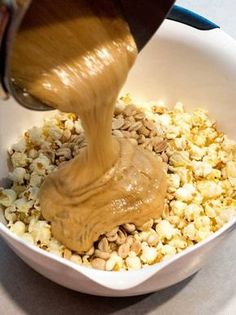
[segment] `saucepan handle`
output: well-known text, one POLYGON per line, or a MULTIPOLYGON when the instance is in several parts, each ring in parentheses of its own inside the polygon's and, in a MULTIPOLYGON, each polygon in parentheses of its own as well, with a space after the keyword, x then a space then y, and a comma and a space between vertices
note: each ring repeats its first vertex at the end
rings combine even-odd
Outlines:
POLYGON ((210 30, 214 29, 219 28, 219 26, 202 16, 194 12, 184 8, 180 6, 175 5, 170 11, 168 14, 167 19, 182 23, 200 30, 207 31, 205 30, 210 30))

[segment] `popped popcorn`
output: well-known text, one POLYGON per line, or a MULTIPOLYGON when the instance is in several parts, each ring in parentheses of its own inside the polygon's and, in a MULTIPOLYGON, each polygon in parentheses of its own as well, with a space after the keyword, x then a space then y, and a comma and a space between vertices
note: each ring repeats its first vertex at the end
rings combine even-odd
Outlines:
POLYGON ((203 227, 210 227, 211 223, 211 221, 209 217, 205 216, 199 216, 197 217, 196 217, 194 221, 195 222, 195 226, 198 230, 199 229, 203 227))
POLYGON ((115 252, 113 252, 108 260, 107 260, 105 268, 107 271, 111 271, 112 270, 116 267, 117 268, 121 268, 121 267, 123 263, 122 258, 115 252))
POLYGON ((204 198, 216 198, 222 194, 223 192, 223 190, 221 186, 217 182, 213 181, 206 180, 202 180, 197 183, 197 187, 201 194, 204 198))
POLYGON ((142 262, 146 263, 151 264, 154 262, 157 257, 157 252, 156 248, 152 247, 150 247, 146 244, 142 249, 142 253, 140 257, 142 262))
POLYGON ((177 187, 178 189, 180 185, 180 176, 177 174, 170 174, 168 178, 169 186, 169 187, 174 188, 174 191, 177 187))
POLYGON ((45 221, 41 220, 37 221, 33 219, 33 220, 30 221, 29 225, 28 230, 31 234, 33 237, 35 243, 41 242, 39 243, 42 245, 49 245, 49 243, 51 236, 50 225, 45 221))
POLYGON ((186 248, 187 246, 187 242, 183 236, 175 236, 169 243, 169 245, 177 250, 186 248))
POLYGON ((11 231, 15 234, 19 236, 22 236, 25 232, 25 225, 22 221, 18 221, 14 223, 10 228, 11 231))
POLYGON ((39 187, 31 187, 27 190, 26 191, 28 194, 28 199, 31 200, 37 201, 39 198, 39 191, 40 191, 39 187))
POLYGON ((69 131, 73 130, 74 126, 74 124, 73 120, 68 119, 68 120, 65 121, 65 129, 67 130, 71 130, 69 131))
POLYGON ((32 173, 30 178, 29 185, 33 187, 40 187, 41 184, 43 180, 43 177, 35 173, 32 173))
POLYGON ((17 167, 12 171, 14 172, 9 173, 9 176, 11 180, 20 184, 24 183, 24 180, 29 178, 29 175, 27 173, 25 168, 21 167, 17 167))
POLYGON ((126 261, 127 266, 128 270, 137 270, 141 268, 142 267, 141 264, 140 258, 135 255, 132 253, 130 253, 129 257, 127 257, 125 261, 126 261))
POLYGON ((50 137, 54 140, 58 140, 62 137, 63 131, 57 126, 53 125, 48 129, 48 133, 49 137, 50 137))
POLYGON ((212 173, 213 169, 211 165, 209 163, 205 162, 194 161, 192 164, 193 166, 193 171, 196 176, 201 177, 206 177, 212 173))
POLYGON ((184 107, 182 103, 180 102, 178 102, 174 105, 173 110, 174 112, 179 113, 184 113, 184 107))
POLYGON ((92 248, 84 254, 79 254, 66 248, 53 237, 50 224, 43 219, 40 208, 39 197, 40 188, 46 176, 64 162, 77 155, 86 145, 83 129, 80 121, 76 115, 61 113, 46 119, 42 127, 34 127, 25 132, 24 136, 8 150, 13 169, 9 175, 13 183, 10 189, 0 188, 0 210, 4 212, 8 228, 24 241, 77 264, 109 271, 132 270, 137 270, 171 258, 176 254, 193 245, 204 240, 232 219, 236 213, 236 142, 230 139, 216 129, 215 122, 208 118, 207 112, 201 109, 194 110, 191 114, 186 112, 182 103, 177 103, 171 111, 161 102, 143 103, 139 105, 133 105, 131 98, 127 94, 116 106, 113 124, 113 135, 121 137, 131 137, 134 142, 152 151, 159 159, 167 164, 168 190, 163 213, 161 218, 157 220, 150 220, 140 228, 131 223, 119 226, 99 238, 92 248), (134 131, 129 132, 130 118, 141 126, 139 132, 134 131), (158 143, 152 145, 152 139, 158 139, 158 143), (151 131, 145 126, 151 126, 156 129, 151 131), (124 110, 129 111, 129 115, 124 114, 124 110), (125 123, 128 127, 124 128, 125 123))
POLYGON ((164 115, 160 115, 156 116, 158 117, 158 123, 164 128, 165 128, 166 131, 170 125, 171 126, 172 124, 170 115, 166 114, 162 114, 164 115))
POLYGON ((27 215, 28 214, 30 209, 31 209, 33 205, 33 201, 29 201, 24 197, 22 198, 20 198, 16 200, 14 204, 16 208, 16 209, 19 213, 23 213, 27 215))
POLYGON ((64 248, 62 244, 55 239, 53 238, 51 238, 51 239, 47 245, 47 246, 46 250, 58 256, 62 256, 63 251, 63 247, 64 248))
POLYGON ((176 138, 174 139, 174 143, 177 149, 182 151, 186 150, 187 146, 187 140, 185 136, 180 136, 182 137, 176 138))
POLYGON ((210 228, 211 227, 201 227, 198 229, 197 230, 195 238, 195 241, 198 242, 202 241, 208 237, 213 233, 210 228))
POLYGON ((201 148, 202 147, 206 145, 207 138, 206 137, 206 136, 201 133, 200 134, 196 134, 192 136, 191 141, 192 143, 201 148))
POLYGON ((37 127, 32 127, 34 128, 29 129, 27 133, 27 135, 29 139, 29 141, 36 145, 40 145, 43 140, 43 130, 41 128, 37 127))
POLYGON ((189 202, 193 199, 193 196, 196 191, 196 188, 191 184, 184 184, 184 186, 179 188, 176 192, 175 195, 177 199, 182 201, 189 202))
POLYGON ((216 220, 218 228, 221 227, 232 219, 235 215, 235 208, 227 208, 223 210, 217 215, 219 216, 216 216, 216 220))
POLYGON ((14 152, 11 156, 11 161, 14 168, 19 167, 23 167, 27 166, 29 159, 28 159, 26 154, 21 152, 14 152))
POLYGON ((203 207, 197 204, 190 204, 185 208, 184 213, 185 217, 187 221, 192 221, 196 218, 198 218, 203 211, 203 207))
POLYGON ((164 256, 163 260, 166 260, 171 258, 172 257, 176 254, 176 250, 175 247, 172 246, 167 244, 167 245, 162 246, 161 251, 161 252, 164 256))
POLYGON ((170 206, 174 215, 176 215, 181 218, 182 217, 184 216, 184 211, 187 206, 188 205, 184 202, 179 200, 174 200, 170 202, 170 206))
MULTIPOLYGON (((5 218, 8 222, 8 226, 11 227, 13 223, 17 220, 17 216, 15 212, 16 212, 16 208, 13 204, 12 206, 5 208, 5 213, 4 211, 5 218)), ((0 210, 2 211, 2 207, 0 210)))
POLYGON ((175 167, 177 168, 173 168, 173 171, 177 174, 179 175, 180 179, 182 185, 186 184, 190 182, 192 182, 193 178, 193 174, 190 170, 185 167, 175 167))
POLYGON ((171 155, 170 159, 170 163, 174 166, 176 167, 180 166, 180 167, 182 166, 187 167, 185 166, 190 165, 189 154, 189 152, 185 151, 178 151, 180 152, 176 152, 172 155, 171 155))
POLYGON ((226 170, 228 178, 236 178, 236 162, 234 161, 228 161, 226 164, 226 170))
POLYGON ((173 225, 168 221, 167 220, 163 220, 159 222, 156 227, 156 231, 160 240, 164 240, 165 239, 169 240, 178 233, 177 229, 175 229, 173 225))
POLYGON ((192 223, 188 224, 185 228, 184 226, 183 232, 183 235, 187 238, 189 238, 191 240, 195 240, 196 233, 197 231, 194 225, 194 223, 192 223))
POLYGON ((230 139, 225 135, 224 136, 223 142, 222 144, 222 148, 225 152, 230 153, 236 150, 236 142, 230 139))
POLYGON ((32 171, 39 175, 44 175, 47 171, 51 169, 50 165, 51 163, 49 159, 45 155, 41 154, 40 154, 38 158, 34 159, 30 167, 32 171))
POLYGON ((205 211, 206 215, 210 218, 212 218, 216 217, 216 212, 215 208, 211 207, 210 205, 206 204, 205 207, 205 211))
POLYGON ((23 139, 20 139, 17 143, 13 144, 11 148, 10 147, 10 152, 16 151, 22 153, 24 153, 26 151, 27 145, 25 138, 21 138, 23 139))
POLYGON ((195 110, 194 110, 192 114, 192 122, 193 126, 201 127, 202 126, 208 127, 212 125, 212 123, 209 119, 205 110, 199 108, 195 110))
POLYGON ((189 152, 190 154, 191 159, 196 160, 201 160, 204 156, 206 153, 206 148, 204 147, 199 147, 193 144, 189 144, 190 148, 189 152))
POLYGON ((7 207, 11 206, 13 204, 17 197, 17 195, 15 191, 11 189, 6 189, 0 188, 0 205, 7 207))

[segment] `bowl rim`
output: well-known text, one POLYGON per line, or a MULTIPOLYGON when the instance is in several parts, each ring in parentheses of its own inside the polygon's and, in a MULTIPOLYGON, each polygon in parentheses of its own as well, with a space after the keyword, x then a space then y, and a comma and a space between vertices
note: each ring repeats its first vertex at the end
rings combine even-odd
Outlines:
POLYGON ((135 284, 129 286, 125 285, 125 289, 125 290, 133 288, 139 285, 144 282, 150 278, 155 274, 160 271, 164 268, 180 259, 184 256, 196 251, 201 248, 205 246, 210 242, 236 227, 236 215, 222 227, 204 240, 192 246, 185 249, 181 252, 176 254, 168 260, 160 262, 138 270, 118 271, 105 271, 87 267, 83 265, 79 265, 71 261, 52 253, 46 251, 40 248, 36 245, 28 243, 23 240, 17 235, 10 231, 11 230, 0 221, 0 236, 4 237, 1 235, 6 233, 7 237, 20 244, 24 247, 31 251, 44 256, 57 262, 75 271, 80 273, 102 287, 112 289, 118 291, 123 291, 124 289, 123 287, 119 287, 115 288, 114 286, 107 285, 96 280, 96 275, 100 276, 105 274, 114 276, 118 278, 121 274, 124 275, 127 273, 137 278, 137 280, 139 275, 148 273, 144 280, 142 280, 135 284))

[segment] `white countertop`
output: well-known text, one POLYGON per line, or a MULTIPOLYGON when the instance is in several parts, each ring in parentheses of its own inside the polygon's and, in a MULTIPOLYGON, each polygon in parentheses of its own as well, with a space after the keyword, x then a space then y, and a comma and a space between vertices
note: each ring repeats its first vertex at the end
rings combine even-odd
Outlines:
MULTIPOLYGON (((225 245, 216 252, 210 262, 199 272, 194 276, 181 283, 167 289, 149 295, 129 298, 103 298, 85 295, 65 289, 44 278, 25 265, 6 245, 0 238, 0 314, 5 315, 21 315, 30 314, 34 315, 95 314, 138 314, 183 315, 236 315, 236 251, 235 246, 236 230, 225 244, 225 245)), ((177 3, 203 15, 222 27, 227 33, 236 38, 236 22, 235 18, 236 6, 236 0, 179 0, 177 3)))

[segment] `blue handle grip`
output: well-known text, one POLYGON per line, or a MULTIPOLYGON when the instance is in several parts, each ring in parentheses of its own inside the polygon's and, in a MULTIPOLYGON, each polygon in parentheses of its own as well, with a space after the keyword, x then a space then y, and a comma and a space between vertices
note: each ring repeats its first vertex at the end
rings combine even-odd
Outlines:
POLYGON ((168 14, 167 19, 182 23, 198 29, 201 30, 210 30, 214 29, 219 28, 219 26, 205 18, 189 10, 179 6, 175 5, 173 7, 168 14))

